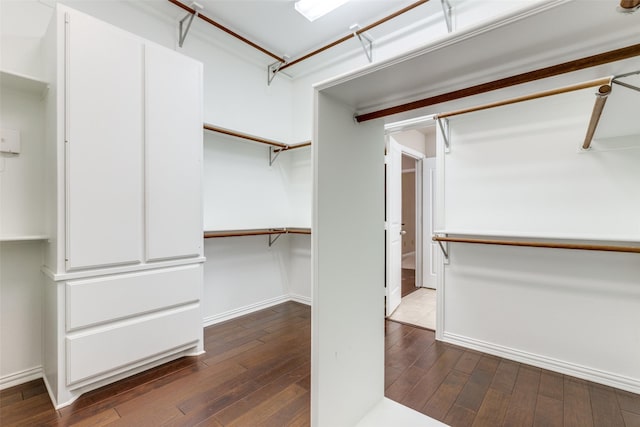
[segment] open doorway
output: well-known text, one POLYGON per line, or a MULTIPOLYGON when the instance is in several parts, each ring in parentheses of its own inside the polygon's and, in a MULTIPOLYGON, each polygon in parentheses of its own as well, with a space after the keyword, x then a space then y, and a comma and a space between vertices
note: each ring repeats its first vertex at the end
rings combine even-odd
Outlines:
POLYGON ((401 123, 387 127, 387 188, 386 195, 387 217, 387 266, 387 317, 392 320, 434 330, 436 323, 436 248, 431 239, 434 229, 435 196, 436 136, 434 119, 428 118, 409 124, 401 123))

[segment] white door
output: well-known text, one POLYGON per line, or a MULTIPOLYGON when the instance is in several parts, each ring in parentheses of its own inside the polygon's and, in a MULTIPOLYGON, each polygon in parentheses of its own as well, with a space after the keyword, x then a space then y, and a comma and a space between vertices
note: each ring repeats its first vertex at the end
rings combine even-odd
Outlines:
POLYGON ((434 230, 435 208, 435 178, 436 158, 425 158, 422 163, 423 165, 423 207, 422 211, 423 215, 423 240, 424 244, 423 255, 423 286, 429 288, 436 289, 437 280, 436 279, 437 243, 432 240, 434 230))
POLYGON ((67 39, 66 96, 66 197, 67 239, 66 254, 68 270, 92 267, 140 262, 142 258, 143 208, 143 45, 137 38, 86 15, 78 13, 68 17, 67 39))
POLYGON ((386 166, 386 316, 391 315, 401 302, 401 275, 402 247, 401 243, 402 223, 402 152, 399 144, 391 135, 388 139, 386 166))
POLYGON ((146 134, 145 152, 146 160, 146 260, 153 260, 195 256, 202 252, 202 143, 203 135, 202 122, 202 69, 201 64, 185 56, 161 47, 147 45, 145 50, 146 134))

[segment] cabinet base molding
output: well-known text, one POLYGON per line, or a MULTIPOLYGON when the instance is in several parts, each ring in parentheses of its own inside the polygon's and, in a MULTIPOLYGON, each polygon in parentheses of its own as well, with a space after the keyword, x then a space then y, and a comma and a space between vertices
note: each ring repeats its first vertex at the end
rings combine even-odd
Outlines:
POLYGON ((451 333, 444 332, 442 341, 452 344, 486 353, 507 359, 590 381, 635 393, 640 395, 640 379, 628 377, 576 364, 561 360, 492 343, 451 333))
POLYGON ((82 394, 137 374, 185 356, 189 357, 201 355, 205 351, 199 351, 194 348, 190 348, 181 352, 165 356, 134 368, 95 382, 80 388, 77 388, 56 396, 46 376, 41 375, 48 393, 54 407, 57 410, 70 405, 78 399, 82 394))
POLYGON ((40 366, 35 367, 10 374, 0 377, 0 390, 1 390, 21 384, 34 380, 38 379, 43 377, 43 368, 44 367, 40 366))

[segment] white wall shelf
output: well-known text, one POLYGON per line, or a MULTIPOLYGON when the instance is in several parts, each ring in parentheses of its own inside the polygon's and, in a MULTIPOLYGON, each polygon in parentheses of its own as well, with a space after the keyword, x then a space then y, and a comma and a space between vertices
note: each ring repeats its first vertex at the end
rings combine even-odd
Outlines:
POLYGON ((0 70, 0 83, 9 87, 28 92, 40 94, 44 94, 48 87, 48 82, 47 82, 36 77, 14 72, 7 70, 0 70))
POLYGON ((20 236, 0 236, 0 242, 8 242, 31 241, 37 241, 41 240, 43 241, 48 239, 49 237, 45 235, 22 235, 20 236))
POLYGON ((289 145, 284 143, 236 131, 212 125, 213 124, 204 123, 203 128, 205 130, 219 133, 233 137, 268 145, 270 150, 269 152, 270 156, 269 160, 269 164, 271 167, 281 152, 311 146, 312 142, 310 141, 306 141, 296 144, 289 145))

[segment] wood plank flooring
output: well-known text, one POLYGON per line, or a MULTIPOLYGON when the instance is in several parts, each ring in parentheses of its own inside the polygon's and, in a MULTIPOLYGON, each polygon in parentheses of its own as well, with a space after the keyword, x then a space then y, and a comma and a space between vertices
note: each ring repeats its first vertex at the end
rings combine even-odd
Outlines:
MULTIPOLYGON (((41 379, 0 391, 0 426, 266 426, 308 426, 310 414, 310 309, 306 306, 290 302, 205 329, 206 355, 180 359, 83 395, 73 404, 58 411, 53 409, 41 379)), ((640 395, 629 393, 435 341, 433 332, 387 321, 386 326, 386 396, 453 426, 613 426, 640 427, 640 395)))

